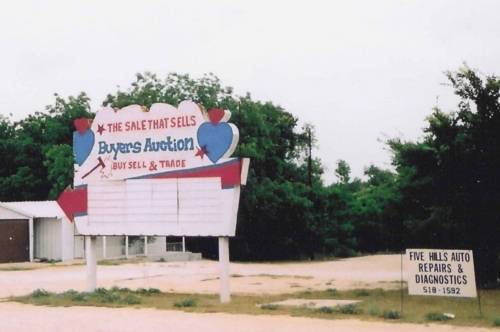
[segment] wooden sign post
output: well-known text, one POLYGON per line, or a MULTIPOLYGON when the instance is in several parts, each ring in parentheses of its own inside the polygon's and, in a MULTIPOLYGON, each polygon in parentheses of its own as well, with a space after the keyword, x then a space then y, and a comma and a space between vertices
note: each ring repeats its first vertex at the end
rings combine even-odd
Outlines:
POLYGON ((230 286, 229 281, 230 277, 229 260, 229 237, 218 237, 219 257, 220 281, 220 302, 225 303, 230 302, 230 286))
POLYGON ((87 292, 91 292, 95 291, 97 283, 97 245, 96 236, 85 236, 85 252, 86 266, 87 286, 86 288, 87 292))

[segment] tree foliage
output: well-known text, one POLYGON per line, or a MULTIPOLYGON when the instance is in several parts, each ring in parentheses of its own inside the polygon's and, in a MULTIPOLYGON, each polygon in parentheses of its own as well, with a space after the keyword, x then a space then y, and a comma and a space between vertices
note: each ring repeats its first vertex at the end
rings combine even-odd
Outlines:
MULTIPOLYGON (((107 96, 103 105, 119 108, 132 104, 138 104, 150 107, 153 103, 162 102, 176 105, 187 99, 193 100, 207 108, 220 107, 232 110, 232 122, 238 126, 240 131, 240 142, 234 155, 252 158, 248 184, 242 192, 238 222, 237 238, 232 241, 232 256, 242 259, 274 259, 299 257, 304 255, 313 257, 316 252, 344 254, 352 252, 352 227, 348 225, 349 220, 336 217, 337 206, 336 193, 324 187, 321 181, 322 168, 319 159, 308 159, 308 143, 314 143, 314 128, 309 125, 301 129, 297 125, 297 118, 280 107, 269 102, 254 101, 249 94, 242 96, 234 95, 231 88, 223 86, 217 77, 210 74, 196 80, 187 75, 171 74, 161 79, 152 73, 137 74, 136 79, 126 91, 119 90, 107 96)), ((63 189, 72 183, 72 168, 73 164, 72 145, 73 120, 82 117, 93 118, 88 97, 83 93, 75 97, 62 98, 56 94, 54 104, 47 107, 45 112, 38 112, 16 123, 12 123, 9 118, 0 117, 0 148, 4 161, 0 167, 0 200, 39 200, 56 198, 63 189)), ((215 254, 214 241, 207 248, 201 239, 192 244, 207 252, 215 254)))
MULTIPOLYGON (((240 133, 240 141, 234 156, 251 157, 251 165, 247 184, 242 191, 238 220, 237 236, 231 243, 233 257, 239 259, 278 259, 298 257, 304 255, 313 256, 315 252, 348 252, 338 250, 344 247, 352 250, 351 227, 342 225, 350 221, 336 219, 334 208, 335 202, 331 202, 333 194, 326 192, 321 180, 322 169, 320 161, 316 158, 309 166, 305 159, 309 141, 314 139, 310 134, 314 135, 312 126, 297 127, 297 118, 280 107, 269 102, 254 101, 249 94, 242 96, 234 95, 231 88, 223 86, 217 77, 210 74, 196 80, 187 75, 171 74, 162 80, 153 74, 147 73, 138 75, 128 90, 108 95, 104 102, 106 106, 121 107, 131 104, 141 104, 148 107, 157 101, 176 105, 183 100, 188 99, 195 101, 207 108, 218 107, 232 110, 231 121, 238 126, 240 133), (308 187, 308 167, 311 167, 313 183, 308 187), (339 242, 337 246, 330 245, 334 239, 339 242)), ((206 246, 206 240, 190 241, 192 245, 216 255, 215 241, 206 246)))
MULTIPOLYGON (((316 142, 313 126, 298 127, 298 119, 278 105, 253 100, 250 95, 238 96, 211 73, 196 80, 187 75, 169 74, 164 79, 150 73, 138 74, 128 89, 115 91, 105 98, 103 105, 119 108, 132 104, 150 106, 158 101, 175 105, 189 98, 208 108, 219 107, 232 110, 231 121, 240 129, 240 142, 234 155, 252 158, 248 182, 241 195, 236 238, 231 240, 232 259, 285 259, 302 257, 315 258, 316 254, 349 256, 356 252, 398 251, 406 247, 465 248, 474 250, 482 284, 499 279, 500 264, 499 217, 495 210, 500 204, 500 80, 495 76, 483 77, 466 67, 455 73, 446 73, 451 85, 460 100, 456 113, 446 113, 436 108, 428 118, 423 139, 414 142, 392 139, 387 143, 393 155, 394 170, 385 170, 372 165, 365 169, 365 179, 352 178, 350 165, 345 160, 338 160, 335 172, 338 182, 326 187, 321 179, 323 168, 320 160, 309 155, 316 142)), ((0 116, 0 200, 40 200, 57 197, 64 188, 72 183, 72 145, 73 120, 80 117, 93 118, 88 97, 83 93, 75 97, 62 98, 56 94, 54 104, 18 122, 13 122, 8 117, 0 116)), ((212 239, 190 239, 190 248, 216 257, 216 242, 212 239)))
POLYGON ((90 111, 89 98, 83 93, 75 97, 66 99, 56 96, 54 105, 47 106, 46 112, 37 112, 18 122, 12 123, 7 117, 0 118, 0 153, 2 157, 2 162, 0 168, 0 201, 27 200, 40 200, 57 197, 61 189, 70 184, 72 180, 72 171, 73 164, 72 157, 68 156, 72 142, 73 120, 80 117, 94 117, 90 111))
POLYGON ((340 182, 345 184, 349 182, 350 181, 350 177, 351 169, 348 163, 344 160, 338 160, 337 162, 337 166, 335 172, 336 177, 337 177, 340 182))
POLYGON ((404 212, 405 232, 408 236, 404 241, 410 246, 420 246, 474 249, 478 276, 482 283, 492 282, 500 278, 500 217, 496 210, 500 204, 500 106, 499 102, 500 90, 500 80, 495 76, 482 77, 467 66, 456 72, 448 72, 447 76, 456 94, 460 99, 457 112, 445 113, 436 108, 428 118, 424 138, 417 142, 406 142, 396 139, 388 142, 394 154, 393 161, 401 179, 401 207, 404 212))

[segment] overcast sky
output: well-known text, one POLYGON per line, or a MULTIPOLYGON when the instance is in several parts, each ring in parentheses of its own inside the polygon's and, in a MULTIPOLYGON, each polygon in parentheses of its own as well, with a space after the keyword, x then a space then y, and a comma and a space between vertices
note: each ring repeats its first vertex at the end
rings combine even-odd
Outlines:
POLYGON ((122 1, 16 1, 4 2, 0 11, 0 74, 0 112, 5 115, 11 112, 15 121, 54 102, 53 92, 68 96, 84 91, 92 98, 95 111, 107 93, 116 91, 117 86, 128 87, 137 72, 150 71, 162 75, 172 72, 188 73, 195 77, 211 71, 239 94, 250 92, 254 98, 279 104, 304 122, 312 123, 316 127, 319 145, 316 155, 322 159, 327 169, 325 177, 328 183, 334 180, 335 162, 343 158, 351 165, 354 175, 362 176, 364 167, 372 163, 382 167, 390 167, 390 156, 380 140, 397 136, 412 140, 420 137, 427 116, 436 103, 447 112, 455 109, 456 100, 445 83, 444 70, 457 70, 463 62, 485 74, 500 73, 500 29, 498 23, 500 1, 407 1, 347 1, 122 1))

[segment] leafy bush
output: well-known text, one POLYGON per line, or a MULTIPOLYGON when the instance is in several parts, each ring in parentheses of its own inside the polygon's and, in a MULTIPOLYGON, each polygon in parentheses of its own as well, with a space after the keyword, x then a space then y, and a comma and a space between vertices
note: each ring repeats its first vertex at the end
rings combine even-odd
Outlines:
POLYGON ((329 288, 325 291, 327 291, 329 295, 335 296, 339 296, 337 295, 339 294, 337 289, 335 288, 329 288))
POLYGON ((369 310, 368 308, 368 313, 372 316, 378 316, 380 313, 380 309, 376 306, 370 306, 369 310))
POLYGON ((159 289, 155 288, 140 288, 135 291, 135 292, 142 295, 149 296, 155 294, 160 294, 161 292, 159 289))
POLYGON ((88 299, 88 293, 81 293, 75 290, 71 289, 70 289, 61 294, 61 296, 66 297, 73 301, 81 302, 89 300, 88 299))
POLYGON ((174 306, 179 308, 186 307, 195 307, 197 304, 195 299, 191 298, 188 298, 174 303, 174 306))
POLYGON ((400 319, 401 317, 401 315, 399 311, 395 310, 387 310, 383 312, 382 316, 387 319, 400 319))
POLYGON ((339 306, 337 310, 339 313, 352 315, 359 314, 361 313, 361 309, 358 308, 356 304, 349 304, 347 305, 339 306))
POLYGON ((70 289, 66 291, 61 294, 61 295, 65 296, 69 296, 69 297, 79 294, 79 292, 73 289, 70 289))
POLYGON ((266 310, 276 310, 278 309, 278 305, 274 304, 263 304, 262 306, 261 304, 261 309, 266 310))
POLYGON ((77 293, 72 296, 71 295, 71 300, 77 302, 85 302, 89 300, 89 296, 88 293, 83 293, 83 292, 81 293, 77 293))
POLYGON ((141 298, 132 291, 127 288, 122 288, 114 287, 109 290, 102 288, 97 288, 92 295, 95 299, 101 303, 106 303, 127 304, 137 304, 141 303, 141 298))
MULTIPOLYGON (((99 295, 103 295, 109 293, 107 292, 109 291, 104 288, 96 288, 94 292, 94 293, 99 295)), ((109 290, 112 291, 114 290, 109 290)))
POLYGON ((136 295, 132 294, 127 294, 122 300, 124 303, 132 305, 136 304, 140 304, 141 302, 141 298, 136 295))
POLYGON ((104 292, 102 293, 95 293, 96 300, 97 300, 102 303, 115 303, 122 302, 123 298, 122 297, 119 293, 113 292, 104 292))
POLYGON ((369 296, 370 294, 370 292, 368 290, 364 289, 358 289, 354 291, 354 295, 359 297, 362 296, 369 296))
POLYGON ((430 321, 446 321, 452 319, 448 316, 443 314, 444 313, 435 312, 431 312, 426 314, 426 319, 430 321))
POLYGON ((493 326, 500 326, 500 317, 495 317, 493 321, 493 326))
POLYGON ((121 288, 117 286, 113 286, 110 290, 110 291, 115 292, 130 292, 132 291, 128 288, 121 288))
POLYGON ((31 293, 31 297, 36 298, 46 297, 50 295, 51 294, 47 291, 43 289, 37 289, 31 293))
POLYGON ((326 314, 331 314, 335 312, 335 310, 331 307, 323 306, 318 309, 319 312, 326 314))

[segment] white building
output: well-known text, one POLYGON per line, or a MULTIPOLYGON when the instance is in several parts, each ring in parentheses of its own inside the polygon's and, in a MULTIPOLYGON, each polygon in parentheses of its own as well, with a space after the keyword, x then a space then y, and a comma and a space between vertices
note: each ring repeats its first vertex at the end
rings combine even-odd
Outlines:
MULTIPOLYGON (((68 219, 60 208, 56 201, 27 201, 25 202, 0 202, 0 262, 27 261, 32 261, 36 259, 60 261, 70 260, 84 257, 84 238, 76 233, 75 224, 68 219)), ((163 257, 167 252, 166 237, 136 237, 114 236, 112 237, 98 237, 97 243, 98 247, 98 258, 117 258, 141 255, 163 257)), ((185 251, 184 241, 177 244, 169 243, 168 250, 185 251)), ((191 256, 186 259, 193 259, 191 256)))

